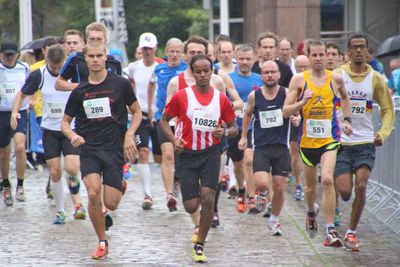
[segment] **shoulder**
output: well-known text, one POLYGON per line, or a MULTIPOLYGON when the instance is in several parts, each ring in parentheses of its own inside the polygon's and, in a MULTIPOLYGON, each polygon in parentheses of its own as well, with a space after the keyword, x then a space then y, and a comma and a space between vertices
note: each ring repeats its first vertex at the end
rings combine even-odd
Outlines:
POLYGON ((82 52, 78 52, 74 51, 76 52, 71 53, 68 57, 65 63, 65 65, 71 64, 75 63, 79 61, 84 61, 84 54, 82 52))
POLYGON ((343 82, 343 78, 342 75, 335 72, 331 72, 332 80, 339 83, 343 82))
POLYGON ((17 61, 15 67, 21 69, 23 69, 25 71, 30 71, 29 65, 23 62, 19 61, 17 61))

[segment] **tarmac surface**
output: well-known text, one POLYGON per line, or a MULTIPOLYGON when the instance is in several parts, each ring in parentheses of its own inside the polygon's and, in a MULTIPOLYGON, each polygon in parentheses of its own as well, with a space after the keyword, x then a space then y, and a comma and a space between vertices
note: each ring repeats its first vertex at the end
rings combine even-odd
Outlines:
MULTIPOLYGON (((68 189, 64 182, 65 205, 68 221, 63 225, 52 224, 56 212, 54 202, 46 198, 45 190, 48 174, 47 169, 41 171, 27 170, 25 186, 27 202, 15 202, 11 208, 0 202, 0 266, 196 266, 191 257, 193 225, 189 215, 184 212, 180 198, 177 212, 169 212, 166 206, 166 196, 164 191, 159 167, 151 163, 152 183, 152 191, 154 202, 153 208, 148 211, 142 210, 141 205, 143 197, 140 180, 134 171, 134 177, 128 180, 128 189, 120 204, 119 209, 113 212, 114 226, 106 233, 110 246, 108 259, 100 261, 91 260, 90 254, 97 244, 97 239, 89 218, 85 220, 73 220, 73 207, 68 195, 68 189)), ((321 211, 318 217, 319 231, 313 238, 305 230, 305 219, 306 209, 304 201, 294 201, 291 196, 292 186, 288 186, 285 205, 281 217, 283 237, 270 236, 267 230, 267 219, 260 214, 241 214, 235 211, 235 201, 228 198, 228 193, 221 193, 219 208, 221 226, 210 230, 205 248, 205 252, 209 260, 206 266, 400 266, 400 237, 365 209, 358 230, 361 246, 361 252, 349 252, 342 248, 323 247, 322 243, 324 236, 324 219, 321 211)), ((340 235, 344 236, 351 209, 351 203, 340 202, 343 209, 343 225, 337 228, 340 235)), ((82 186, 81 194, 84 204, 87 205, 86 189, 82 186)), ((11 169, 12 185, 16 185, 15 171, 11 169)))

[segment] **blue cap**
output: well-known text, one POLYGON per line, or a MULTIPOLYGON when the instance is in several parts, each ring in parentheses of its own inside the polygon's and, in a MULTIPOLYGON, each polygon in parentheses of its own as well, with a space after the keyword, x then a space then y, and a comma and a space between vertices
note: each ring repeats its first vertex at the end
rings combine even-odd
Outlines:
POLYGON ((124 55, 121 49, 117 48, 111 48, 109 51, 109 55, 113 56, 115 59, 122 63, 124 60, 124 55))

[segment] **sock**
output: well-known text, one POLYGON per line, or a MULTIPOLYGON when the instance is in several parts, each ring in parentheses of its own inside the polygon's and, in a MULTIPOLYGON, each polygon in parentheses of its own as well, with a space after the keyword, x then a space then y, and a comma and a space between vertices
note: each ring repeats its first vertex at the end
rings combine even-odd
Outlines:
POLYGON ((10 188, 11 184, 10 186, 10 182, 8 178, 3 178, 3 187, 6 188, 10 188))
POLYGON ((263 191, 265 192, 261 192, 258 194, 262 197, 267 197, 268 193, 268 191, 263 191))
POLYGON ((310 217, 315 216, 315 203, 312 209, 308 211, 308 214, 310 217))
POLYGON ((270 219, 269 218, 270 223, 279 223, 279 216, 276 216, 271 214, 270 219))
POLYGON ((215 201, 214 206, 214 212, 217 213, 218 213, 218 203, 221 190, 221 187, 219 182, 216 189, 215 201))
POLYGON ((335 213, 339 213, 340 212, 340 208, 338 206, 335 210, 335 213))
POLYGON ((150 189, 151 177, 150 171, 149 164, 144 164, 138 163, 137 165, 138 171, 142 184, 143 191, 145 195, 151 197, 150 189))
POLYGON ((100 240, 99 243, 104 243, 106 247, 108 245, 108 241, 106 240, 100 240))
POLYGON ((63 192, 63 186, 61 180, 57 181, 59 182, 55 182, 51 181, 51 189, 53 193, 56 205, 57 211, 62 211, 64 212, 63 192))
POLYGON ((22 188, 23 186, 24 179, 17 178, 17 187, 21 186, 22 188))
POLYGON ((237 191, 239 191, 239 195, 244 195, 245 193, 245 188, 240 189, 237 191))
POLYGON ((346 237, 348 234, 356 234, 356 230, 352 230, 348 229, 346 233, 346 237))
POLYGON ((326 224, 325 226, 327 234, 329 234, 332 230, 336 229, 335 228, 334 224, 326 224))

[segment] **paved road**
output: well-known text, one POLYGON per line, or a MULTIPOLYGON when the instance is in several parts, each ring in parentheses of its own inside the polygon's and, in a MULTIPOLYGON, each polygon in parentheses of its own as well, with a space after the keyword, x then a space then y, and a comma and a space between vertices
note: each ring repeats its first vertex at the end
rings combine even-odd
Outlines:
MULTIPOLYGON (((159 167, 151 166, 153 181, 153 191, 155 202, 152 210, 144 212, 141 208, 142 193, 139 177, 134 177, 128 181, 128 190, 121 203, 120 207, 113 215, 115 225, 106 233, 110 246, 109 258, 100 262, 91 260, 90 254, 97 244, 96 236, 89 220, 77 221, 72 218, 72 206, 65 187, 65 201, 69 221, 64 225, 51 225, 55 212, 54 204, 45 197, 44 189, 47 179, 47 170, 40 172, 29 170, 25 184, 27 199, 26 203, 15 203, 13 207, 7 207, 0 201, 0 266, 52 266, 56 265, 77 266, 195 266, 191 259, 191 236, 193 228, 190 218, 183 210, 181 203, 177 212, 171 213, 167 211, 159 167)), ((350 253, 341 248, 329 248, 322 246, 323 238, 323 216, 319 216, 320 230, 314 238, 310 238, 304 230, 305 205, 303 201, 299 202, 293 201, 288 192, 287 201, 281 219, 282 228, 285 234, 281 237, 271 237, 266 230, 266 219, 260 215, 238 214, 234 208, 234 201, 227 198, 227 193, 222 193, 220 204, 221 227, 210 231, 206 251, 209 261, 208 266, 400 266, 400 237, 395 235, 390 229, 379 222, 375 216, 365 211, 358 231, 360 236, 362 249, 360 253, 350 253)), ((347 222, 350 209, 350 203, 342 203, 344 210, 344 221, 347 222)), ((340 234, 344 235, 346 227, 338 227, 340 234)), ((82 194, 84 202, 87 203, 86 190, 82 194)))

